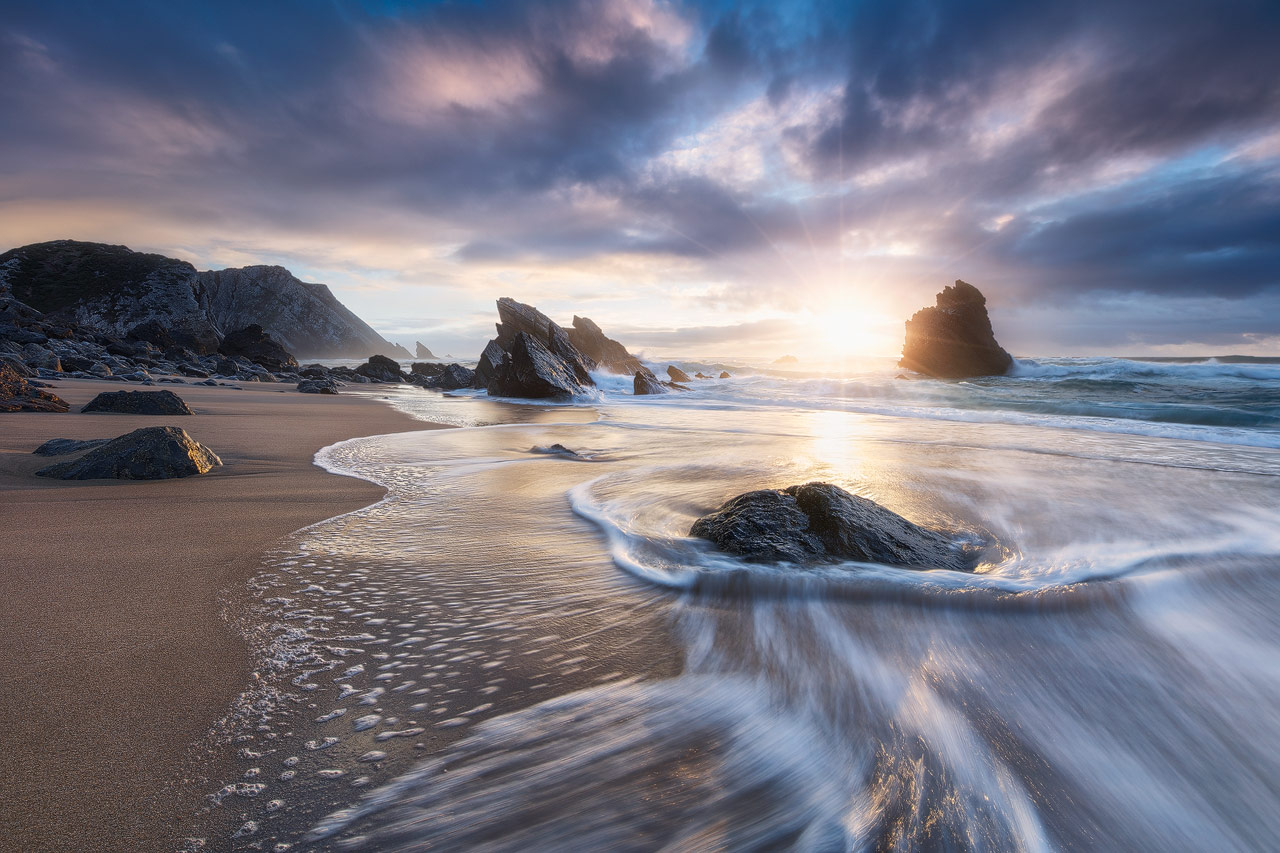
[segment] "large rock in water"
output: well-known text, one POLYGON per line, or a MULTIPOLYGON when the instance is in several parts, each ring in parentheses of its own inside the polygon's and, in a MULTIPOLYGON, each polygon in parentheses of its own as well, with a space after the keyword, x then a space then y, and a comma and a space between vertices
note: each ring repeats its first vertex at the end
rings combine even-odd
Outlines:
POLYGON ((533 335, 526 332, 518 332, 489 382, 487 389, 489 395, 526 398, 566 398, 585 391, 586 387, 571 368, 563 359, 554 354, 533 335))
POLYGON ((627 351, 621 343, 606 336, 595 322, 590 319, 574 315, 571 328, 567 332, 569 339, 576 349, 591 359, 600 367, 610 372, 625 375, 635 375, 646 369, 638 359, 627 351))
POLYGON ((65 413, 69 411, 69 404, 53 394, 34 387, 9 364, 0 362, 0 412, 16 412, 21 411, 65 413))
POLYGON ((739 495, 694 523, 689 534, 712 541, 722 550, 754 562, 787 562, 804 564, 850 560, 879 563, 906 568, 972 571, 973 558, 947 536, 915 524, 876 503, 826 483, 811 483, 778 490, 760 490, 739 495))
POLYGON ((596 384, 588 372, 596 367, 595 362, 576 348, 564 330, 535 308, 505 297, 497 301, 500 320, 496 327, 497 337, 488 343, 478 362, 475 374, 475 387, 484 387, 493 395, 536 398, 570 396, 596 384), (525 340, 517 353, 517 344, 524 336, 525 340), (565 381, 562 374, 568 374, 572 380, 565 381))
POLYGON ((693 381, 688 374, 673 365, 667 366, 667 372, 672 382, 681 383, 688 383, 693 381))
POLYGON ((113 413, 155 415, 193 415, 192 411, 179 396, 170 391, 130 391, 104 392, 99 394, 81 409, 81 413, 113 413))
POLYGON ((103 479, 127 479, 142 480, 178 478, 202 474, 223 463, 214 453, 193 439, 182 429, 170 426, 140 428, 91 450, 77 459, 49 466, 36 472, 37 476, 68 480, 103 479))
POLYGON ((252 323, 242 329, 226 334, 217 351, 231 358, 242 357, 272 372, 291 372, 298 370, 299 364, 293 354, 286 350, 282 344, 273 338, 258 324, 252 323))
POLYGON ((637 396, 644 395, 655 395, 668 393, 668 389, 645 367, 635 373, 633 381, 633 395, 637 396))
POLYGON ((958 280, 937 295, 935 306, 923 308, 907 321, 903 355, 899 366, 939 378, 962 378, 1007 374, 1014 360, 996 341, 987 311, 985 298, 977 288, 963 281, 958 280))
POLYGON ((447 365, 423 382, 423 387, 441 390, 457 390, 471 387, 475 380, 475 372, 457 363, 447 365))

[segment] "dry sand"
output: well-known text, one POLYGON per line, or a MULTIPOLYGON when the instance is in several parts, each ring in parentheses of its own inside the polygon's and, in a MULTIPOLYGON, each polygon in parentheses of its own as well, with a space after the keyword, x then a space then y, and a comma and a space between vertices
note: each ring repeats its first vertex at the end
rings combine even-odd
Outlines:
POLYGON ((71 414, 23 413, 0 415, 0 516, 4 521, 0 585, 0 850, 171 850, 170 837, 191 819, 194 787, 170 785, 191 750, 249 681, 248 654, 242 638, 220 617, 220 596, 241 586, 256 570, 260 555, 281 537, 308 524, 376 502, 384 491, 373 484, 327 473, 311 464, 317 449, 346 438, 433 427, 364 397, 301 395, 288 385, 245 383, 245 390, 171 385, 197 413, 190 417, 161 417, 77 413, 96 393, 128 387, 113 383, 67 379, 52 390, 73 405, 71 414), (176 424, 220 455, 225 465, 204 477, 152 482, 103 481, 65 482, 36 478, 33 471, 55 460, 30 454, 46 438, 107 438, 142 426, 176 424))

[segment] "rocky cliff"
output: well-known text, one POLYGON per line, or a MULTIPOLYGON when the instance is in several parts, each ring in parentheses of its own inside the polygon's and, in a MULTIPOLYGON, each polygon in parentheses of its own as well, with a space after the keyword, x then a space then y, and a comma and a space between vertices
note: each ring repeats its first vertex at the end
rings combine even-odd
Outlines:
POLYGON ((154 342, 166 347, 175 342, 199 354, 214 353, 225 335, 256 323, 291 352, 307 357, 366 357, 374 353, 408 357, 407 351, 387 341, 340 303, 324 285, 301 282, 281 266, 259 266, 199 273, 190 263, 159 255, 134 252, 123 246, 61 240, 15 248, 0 255, 0 296, 9 295, 53 319, 71 322, 109 335, 147 340, 162 332, 167 340, 154 342))
POLYGON ((906 322, 903 355, 899 366, 939 378, 963 378, 1007 374, 1013 364, 1013 358, 996 341, 983 294, 972 285, 958 279, 953 286, 945 287, 936 297, 936 304, 922 309, 906 322))

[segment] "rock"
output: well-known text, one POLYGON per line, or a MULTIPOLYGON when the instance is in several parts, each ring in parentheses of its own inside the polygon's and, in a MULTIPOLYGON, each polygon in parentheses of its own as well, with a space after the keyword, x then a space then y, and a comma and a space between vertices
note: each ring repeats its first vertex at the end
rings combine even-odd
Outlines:
POLYGON ((43 369, 60 372, 62 367, 58 356, 46 347, 39 344, 30 343, 23 346, 22 357, 28 366, 37 369, 43 369))
POLYGON ((193 439, 181 428, 170 426, 142 428, 111 440, 76 459, 46 467, 36 472, 37 476, 68 480, 103 479, 126 479, 143 480, 177 478, 203 474, 223 463, 214 453, 193 439))
POLYGON ((556 443, 549 446, 536 446, 532 447, 530 452, 538 454, 559 456, 578 461, 591 461, 589 458, 559 443, 556 443))
POLYGON ((696 373, 694 378, 701 380, 711 379, 712 377, 706 375, 699 371, 696 373))
POLYGON ((668 375, 673 382, 682 383, 691 382, 692 380, 690 376, 683 371, 673 365, 669 365, 667 368, 668 375))
POLYGON ((400 363, 385 356, 373 354, 365 364, 360 365, 355 368, 355 373, 370 379, 383 382, 402 382, 400 363))
POLYGON ((574 315, 572 322, 572 328, 567 331, 568 336, 575 348, 595 362, 601 368, 610 372, 623 375, 633 375, 645 368, 635 356, 631 355, 621 343, 607 337, 591 319, 574 315))
POLYGON ((437 357, 421 342, 417 341, 415 344, 415 357, 422 359, 433 359, 437 357))
POLYGON ((561 359, 554 354, 534 336, 526 332, 518 332, 510 344, 511 348, 490 381, 487 390, 490 395, 527 398, 566 398, 582 392, 585 388, 571 368, 561 359))
POLYGON ((224 357, 216 360, 214 368, 215 373, 226 376, 233 376, 239 372, 239 366, 233 359, 224 357))
POLYGON ((33 454, 43 456, 54 456, 70 454, 93 448, 107 443, 110 439, 98 439, 80 440, 65 438, 55 438, 47 441, 34 450, 33 454))
POLYGON ((475 380, 475 372, 459 364, 454 363, 446 366, 438 373, 424 383, 424 387, 443 390, 456 390, 472 387, 475 380))
POLYGON ((11 365, 0 361, 0 412, 30 411, 35 412, 69 412, 69 405, 57 396, 33 386, 11 365))
POLYGON ((410 376, 416 375, 430 378, 438 376, 444 371, 445 365, 437 363, 415 362, 410 366, 410 376))
POLYGON ((241 357, 272 372, 282 372, 296 370, 299 366, 294 356, 256 324, 250 324, 242 329, 227 334, 219 346, 218 351, 232 358, 241 357))
POLYGON ((561 397, 579 393, 583 388, 595 386, 589 372, 596 367, 595 362, 576 348, 565 331, 535 308, 503 296, 497 303, 500 320, 496 327, 497 337, 486 345, 475 372, 475 387, 483 387, 496 394, 495 388, 502 388, 501 396, 561 397), (516 353, 516 343, 523 335, 537 347, 524 343, 520 352, 516 353), (571 381, 564 381, 561 373, 571 376, 571 381), (521 393, 521 388, 528 388, 531 394, 521 393))
POLYGON ((335 395, 339 393, 337 383, 334 379, 327 377, 307 379, 298 383, 297 390, 302 393, 328 394, 335 395))
POLYGON ((722 371, 719 375, 719 379, 724 379, 731 378, 731 374, 726 371, 722 371))
POLYGON ((634 375, 633 384, 633 395, 651 395, 668 393, 668 389, 647 369, 643 369, 634 375))
POLYGON ((176 366, 176 370, 185 376, 196 378, 208 378, 210 374, 208 371, 189 363, 184 363, 176 366))
POLYGON ((971 571, 974 564, 973 556, 943 534, 915 524, 869 500, 827 483, 811 483, 780 490, 760 490, 739 495, 694 523, 689 535, 713 541, 720 549, 752 561, 808 564, 849 560, 878 563, 907 568, 971 571))
POLYGON ((149 320, 134 326, 127 331, 127 337, 131 340, 146 342, 166 350, 181 349, 200 354, 209 354, 219 351, 219 336, 216 329, 203 317, 197 318, 192 317, 174 324, 161 323, 155 320, 149 320))
POLYGON ((783 365, 795 364, 799 362, 798 358, 792 355, 784 355, 775 360, 772 364, 783 365))
POLYGON ((311 364, 299 371, 300 376, 313 379, 320 378, 327 378, 331 373, 330 369, 318 364, 311 364))
POLYGON ((898 366, 939 378, 962 378, 1007 374, 1013 364, 1013 358, 996 341, 987 311, 985 298, 978 289, 958 279, 953 286, 947 287, 936 296, 936 305, 922 309, 906 322, 903 356, 898 366))
POLYGON ((81 413, 117 413, 141 415, 193 415, 192 411, 179 396, 169 390, 158 391, 128 391, 104 392, 99 394, 81 409, 81 413))
POLYGON ((198 273, 195 280, 203 295, 201 304, 206 314, 219 329, 226 330, 257 323, 288 352, 303 354, 309 358, 358 358, 372 353, 406 360, 412 356, 406 349, 387 340, 342 304, 324 284, 302 282, 281 266, 256 265, 248 267, 198 273))
POLYGON ((478 361, 476 371, 475 387, 486 388, 507 354, 496 338, 495 339, 488 342, 478 361))

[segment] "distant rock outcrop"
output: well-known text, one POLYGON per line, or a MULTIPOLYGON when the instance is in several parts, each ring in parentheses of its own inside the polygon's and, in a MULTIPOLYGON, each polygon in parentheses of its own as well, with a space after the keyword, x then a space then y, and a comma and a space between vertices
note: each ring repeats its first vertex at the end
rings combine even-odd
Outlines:
POLYGON ((242 329, 227 333, 219 346, 219 352, 232 358, 242 357, 273 372, 297 371, 299 365, 295 357, 278 341, 273 338, 258 324, 251 324, 242 329))
POLYGON ((0 362, 0 412, 17 412, 21 411, 62 413, 69 411, 69 404, 53 394, 32 386, 12 365, 0 362))
POLYGON ((280 266, 257 266, 199 273, 190 263, 158 255, 131 251, 128 247, 66 240, 17 247, 0 255, 0 297, 10 296, 40 313, 50 322, 77 325, 98 334, 151 343, 164 351, 178 345, 201 356, 214 353, 226 333, 256 323, 289 351, 317 357, 365 357, 372 353, 409 357, 406 350, 385 340, 337 300, 325 285, 301 282, 280 266))
POLYGON ((672 382, 683 383, 691 382, 692 380, 688 374, 673 365, 667 366, 667 372, 672 382))
POLYGON ((693 524, 689 535, 713 541, 720 549, 751 561, 796 563, 801 564, 852 560, 878 563, 906 568, 972 571, 974 558, 944 534, 915 524, 872 501, 826 483, 810 483, 779 490, 767 489, 740 494, 693 524))
POLYGON ((567 397, 580 393, 595 384, 588 372, 596 366, 594 361, 576 348, 564 330, 535 308, 504 296, 497 303, 500 320, 496 327, 497 337, 489 342, 481 356, 475 372, 475 385, 485 387, 490 395, 530 398, 567 397))
POLYGON ((796 364, 800 361, 798 358, 792 355, 784 355, 774 360, 773 364, 778 365, 785 365, 796 364))
POLYGON ((165 390, 157 391, 128 391, 104 392, 99 394, 81 409, 81 413, 113 413, 168 416, 173 415, 190 415, 194 414, 184 401, 175 393, 165 390))
POLYGON ((618 341, 608 338, 591 319, 574 315, 571 327, 567 332, 570 342, 582 353, 591 359, 601 368, 610 372, 623 375, 634 375, 645 369, 642 363, 634 356, 618 341))
POLYGON ((415 357, 421 359, 435 359, 436 357, 422 342, 418 341, 415 344, 415 357))
POLYGON ((958 280, 937 295, 935 306, 923 308, 907 321, 903 354, 899 366, 939 378, 962 378, 1007 374, 1013 364, 1013 358, 996 341, 987 311, 985 298, 977 288, 963 281, 958 280))
POLYGON ((203 474, 222 463, 216 454, 192 438, 182 429, 170 426, 140 428, 96 447, 77 459, 52 465, 36 471, 37 476, 68 480, 105 479, 126 479, 143 480, 177 478, 203 474))

